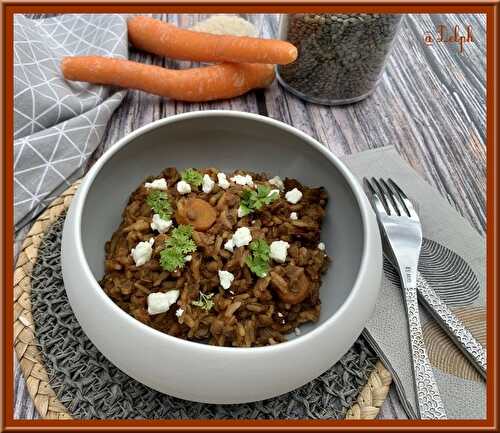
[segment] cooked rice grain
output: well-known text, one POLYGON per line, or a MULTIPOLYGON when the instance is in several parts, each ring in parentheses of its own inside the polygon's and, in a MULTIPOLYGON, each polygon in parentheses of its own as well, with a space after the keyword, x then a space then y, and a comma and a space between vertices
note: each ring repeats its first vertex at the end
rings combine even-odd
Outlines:
MULTIPOLYGON (((106 244, 105 273, 101 281, 102 288, 117 305, 138 320, 162 332, 181 338, 215 345, 244 347, 261 346, 280 343, 301 324, 318 320, 320 313, 320 294, 321 276, 328 267, 329 257, 316 247, 320 241, 320 232, 327 202, 327 195, 324 188, 308 188, 292 178, 284 181, 286 192, 297 187, 304 195, 297 204, 289 204, 282 192, 278 200, 245 217, 237 218, 241 192, 248 187, 232 184, 226 191, 216 186, 208 195, 195 188, 186 196, 181 196, 176 189, 176 182, 180 180, 180 175, 176 168, 167 168, 158 176, 165 178, 169 187, 167 191, 173 211, 173 223, 177 227, 176 214, 179 199, 200 198, 213 206, 217 213, 216 222, 206 231, 194 231, 193 236, 197 249, 183 268, 170 272, 163 269, 158 259, 170 232, 159 234, 150 228, 154 211, 145 202, 150 190, 141 185, 133 192, 123 213, 120 226, 106 244), (239 227, 249 227, 254 239, 265 239, 268 244, 279 239, 290 243, 286 262, 281 264, 271 261, 269 274, 263 278, 256 277, 245 263, 250 253, 248 247, 235 248, 233 253, 224 249, 223 245, 239 227), (174 289, 180 290, 179 300, 167 312, 150 316, 147 311, 147 297, 149 293, 170 291, 174 289), (139 242, 147 240, 153 236, 155 240, 152 257, 145 265, 137 267, 129 253, 139 242), (229 291, 219 286, 218 270, 229 270, 235 277, 229 291), (200 299, 200 292, 213 295, 214 306, 209 312, 191 303, 200 299), (292 211, 300 215, 298 220, 290 220, 292 211), (179 318, 175 311, 180 308, 185 311, 179 318)), ((251 174, 255 184, 268 184, 269 177, 264 174, 237 171, 227 175, 228 179, 237 174, 251 174)), ((199 171, 216 179, 218 170, 210 168, 199 171)), ((149 182, 158 177, 150 177, 145 180, 149 182)))

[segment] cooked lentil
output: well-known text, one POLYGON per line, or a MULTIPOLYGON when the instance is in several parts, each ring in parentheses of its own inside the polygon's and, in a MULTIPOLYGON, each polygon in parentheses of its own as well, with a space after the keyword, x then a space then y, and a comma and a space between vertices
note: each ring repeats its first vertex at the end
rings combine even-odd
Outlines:
MULTIPOLYGON (((146 200, 151 191, 142 184, 132 194, 123 212, 120 225, 105 246, 105 273, 100 283, 105 292, 118 306, 138 320, 160 331, 180 338, 222 346, 252 347, 280 343, 303 323, 317 321, 320 314, 320 297, 321 275, 328 269, 329 257, 318 247, 322 222, 327 204, 327 194, 324 188, 309 188, 294 179, 285 178, 284 187, 278 198, 245 216, 238 217, 241 195, 249 186, 231 182, 228 188, 221 188, 217 182, 208 194, 195 186, 190 193, 181 195, 175 186, 182 178, 176 168, 166 168, 159 177, 147 177, 146 182, 161 178, 167 181, 167 192, 172 211, 173 227, 193 221, 192 238, 196 245, 196 251, 189 254, 183 267, 170 272, 161 267, 159 258, 172 229, 162 234, 150 228, 154 213, 146 200), (234 247, 233 253, 224 248, 224 244, 231 239, 235 231, 242 227, 248 227, 253 240, 262 239, 269 245, 274 241, 284 241, 290 244, 284 264, 271 260, 265 277, 258 278, 249 268, 247 259, 251 253, 249 245, 234 247), (178 300, 167 312, 154 315, 148 315, 147 296, 152 293, 174 290, 181 291, 178 300), (130 252, 139 242, 154 238, 152 258, 141 266, 136 266, 130 252), (224 290, 220 284, 218 271, 229 271, 234 277, 229 290, 224 290), (288 203, 284 193, 295 188, 302 192, 303 196, 296 204, 288 203), (292 213, 300 215, 298 219, 291 218, 292 213), (189 203, 197 203, 192 210, 189 203)), ((251 175, 255 187, 262 185, 272 188, 267 175, 238 170, 226 176, 229 180, 236 175, 251 175)), ((197 170, 216 182, 219 171, 213 168, 197 170)))

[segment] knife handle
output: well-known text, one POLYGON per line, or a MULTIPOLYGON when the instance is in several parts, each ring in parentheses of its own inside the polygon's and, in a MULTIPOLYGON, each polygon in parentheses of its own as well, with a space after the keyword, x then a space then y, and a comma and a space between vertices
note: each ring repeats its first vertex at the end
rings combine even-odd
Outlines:
POLYGON ((417 297, 417 291, 415 287, 408 287, 403 289, 408 319, 408 325, 409 333, 416 394, 420 417, 422 419, 447 419, 446 413, 427 353, 424 341, 423 336, 419 313, 419 309, 417 297))
POLYGON ((457 346, 471 362, 484 379, 486 379, 486 370, 487 364, 486 359, 486 350, 475 338, 459 319, 447 306, 419 272, 417 278, 417 289, 421 301, 435 320, 439 322, 444 330, 457 346))

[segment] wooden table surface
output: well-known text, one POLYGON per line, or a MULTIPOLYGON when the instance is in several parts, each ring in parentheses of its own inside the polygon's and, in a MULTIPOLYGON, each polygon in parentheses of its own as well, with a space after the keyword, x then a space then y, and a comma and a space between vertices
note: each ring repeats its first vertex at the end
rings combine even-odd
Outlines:
MULTIPOLYGON (((276 82, 268 89, 254 92, 232 100, 197 104, 176 102, 136 91, 130 91, 121 106, 112 117, 107 134, 89 165, 107 148, 128 133, 155 120, 188 111, 219 109, 239 110, 265 115, 288 123, 317 139, 338 156, 350 154, 387 145, 394 145, 402 156, 468 220, 479 233, 485 235, 486 215, 486 176, 485 37, 486 15, 440 15, 416 14, 406 16, 387 65, 384 77, 373 95, 360 103, 339 107, 320 106, 304 102, 286 91, 276 82), (463 33, 469 24, 473 32, 473 42, 465 45, 461 54, 457 44, 436 43, 431 46, 424 44, 424 35, 430 32, 435 33, 438 25, 446 25, 451 32, 456 24, 463 33)), ((14 418, 38 418, 16 361, 14 418)), ((258 27, 263 37, 277 37, 278 16, 269 14, 244 15, 258 27)), ((189 66, 189 62, 177 62, 131 51, 131 59, 172 68, 183 68, 189 66)), ((393 388, 379 416, 385 418, 400 418, 404 416, 393 388)), ((161 15, 155 16, 187 28, 206 15, 161 15)), ((28 227, 16 234, 16 254, 28 227)))

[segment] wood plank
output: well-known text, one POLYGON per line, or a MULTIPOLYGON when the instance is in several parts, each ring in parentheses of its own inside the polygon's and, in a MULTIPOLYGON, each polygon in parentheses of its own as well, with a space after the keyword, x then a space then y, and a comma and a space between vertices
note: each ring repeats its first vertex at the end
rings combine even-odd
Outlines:
POLYGON ((292 124, 325 144, 338 156, 382 146, 395 145, 402 156, 430 183, 437 188, 460 213, 482 234, 485 229, 485 176, 486 156, 485 135, 484 16, 410 15, 404 21, 382 80, 373 96, 357 104, 339 107, 329 107, 304 103, 296 97, 273 86, 265 93, 269 115, 292 124), (471 23, 475 31, 476 42, 466 46, 464 54, 458 54, 456 46, 440 44, 428 48, 423 42, 424 32, 434 29, 438 22, 450 25, 471 23))

